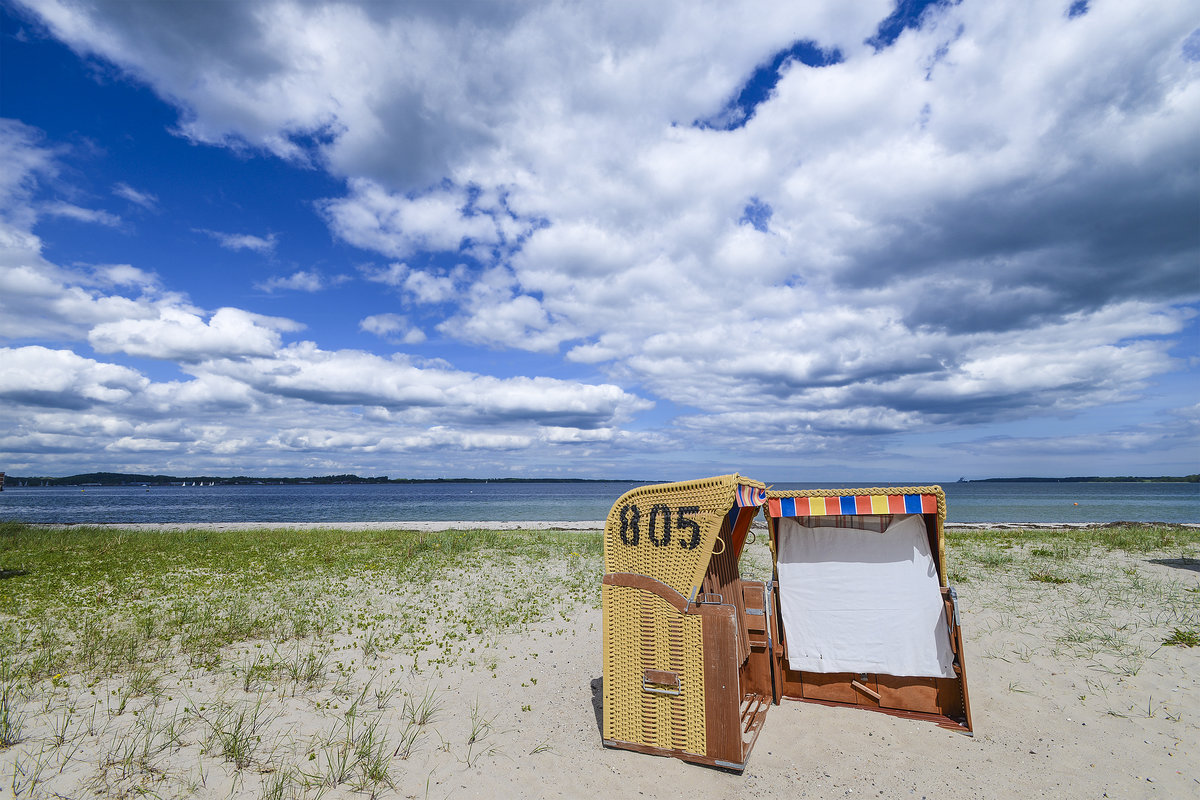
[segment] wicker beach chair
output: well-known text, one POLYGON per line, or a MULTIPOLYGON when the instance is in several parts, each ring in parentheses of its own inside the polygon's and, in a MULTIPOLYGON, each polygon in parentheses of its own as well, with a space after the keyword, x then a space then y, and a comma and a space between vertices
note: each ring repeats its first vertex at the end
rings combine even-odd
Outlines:
POLYGON ((765 583, 741 580, 737 565, 752 522, 764 497, 764 485, 735 474, 687 482, 640 487, 621 496, 608 515, 605 532, 605 572, 602 585, 603 631, 603 744, 741 771, 763 723, 772 693, 769 623, 773 611, 765 583))
POLYGON ((945 495, 939 486, 918 487, 768 492, 766 507, 775 571, 773 585, 778 603, 772 626, 774 642, 773 697, 877 710, 907 717, 928 719, 968 734, 972 730, 964 651, 955 590, 948 585, 944 546, 945 495))

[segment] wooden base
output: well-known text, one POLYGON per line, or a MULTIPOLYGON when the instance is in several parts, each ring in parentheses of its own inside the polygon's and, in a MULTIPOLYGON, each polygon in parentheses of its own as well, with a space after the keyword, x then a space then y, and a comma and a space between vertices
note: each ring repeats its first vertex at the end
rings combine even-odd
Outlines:
POLYGON ((740 711, 740 743, 741 755, 739 760, 734 760, 719 758, 705 754, 692 753, 683 750, 660 748, 642 744, 605 739, 603 743, 606 747, 630 750, 636 752, 659 756, 677 758, 691 763, 695 763, 740 773, 744 770, 751 751, 762 729, 770 702, 770 698, 764 695, 751 694, 743 698, 740 711))
POLYGON ((871 711, 901 718, 932 722, 940 727, 958 732, 973 737, 973 732, 967 725, 965 719, 958 720, 942 714, 889 708, 876 707, 833 701, 791 696, 785 696, 784 699, 800 702, 840 708, 850 707, 866 711, 871 711))

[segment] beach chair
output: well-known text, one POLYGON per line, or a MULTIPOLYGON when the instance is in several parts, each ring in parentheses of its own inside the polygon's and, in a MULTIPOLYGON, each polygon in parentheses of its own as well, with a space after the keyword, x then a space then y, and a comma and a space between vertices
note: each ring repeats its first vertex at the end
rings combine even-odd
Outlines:
POLYGON ((773 652, 773 697, 876 710, 901 716, 931 720, 943 726, 968 733, 972 731, 964 652, 955 590, 948 585, 944 545, 945 495, 939 486, 767 492, 766 510, 775 570, 773 584, 777 607, 770 632, 777 645, 773 652))
POLYGON ((773 693, 771 645, 768 633, 773 612, 765 582, 741 580, 737 566, 752 521, 764 499, 764 485, 735 474, 693 481, 640 487, 621 496, 608 515, 605 531, 605 572, 602 583, 603 635, 603 744, 741 771, 764 721, 773 693))

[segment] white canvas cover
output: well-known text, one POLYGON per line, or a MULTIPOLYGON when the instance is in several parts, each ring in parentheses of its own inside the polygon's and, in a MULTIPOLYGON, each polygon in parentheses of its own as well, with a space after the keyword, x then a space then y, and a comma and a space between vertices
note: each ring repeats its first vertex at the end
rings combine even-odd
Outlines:
POLYGON ((847 672, 929 677, 955 677, 946 618, 934 561, 921 515, 900 516, 882 533, 845 528, 805 527, 792 517, 778 520, 778 553, 779 597, 791 669, 822 673, 847 672))

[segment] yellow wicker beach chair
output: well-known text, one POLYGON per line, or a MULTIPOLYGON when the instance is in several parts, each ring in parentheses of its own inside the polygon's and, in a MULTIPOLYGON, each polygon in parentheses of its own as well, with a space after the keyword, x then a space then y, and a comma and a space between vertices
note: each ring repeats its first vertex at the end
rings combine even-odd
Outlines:
POLYGON ((693 481, 640 487, 621 496, 608 515, 605 532, 605 573, 602 586, 603 628, 603 744, 741 771, 761 728, 772 693, 769 621, 774 613, 765 583, 741 580, 737 565, 752 521, 764 499, 764 485, 735 474, 693 481))
POLYGON ((767 492, 766 508, 775 568, 774 585, 778 611, 772 620, 774 701, 784 698, 877 710, 901 716, 927 719, 970 734, 972 727, 956 591, 948 585, 944 544, 945 496, 940 486, 767 492))

